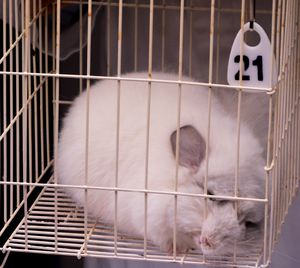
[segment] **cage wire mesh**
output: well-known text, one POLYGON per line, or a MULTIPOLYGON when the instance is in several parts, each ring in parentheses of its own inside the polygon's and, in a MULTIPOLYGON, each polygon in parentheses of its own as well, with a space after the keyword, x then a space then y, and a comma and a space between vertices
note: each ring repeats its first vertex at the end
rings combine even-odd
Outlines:
MULTIPOLYGON (((16 252, 26 252, 61 255, 107 257, 140 260, 203 264, 225 267, 262 267, 269 264, 272 252, 280 234, 280 229, 299 184, 299 148, 299 72, 300 68, 299 19, 299 2, 283 0, 257 1, 255 9, 256 19, 266 30, 271 40, 271 54, 275 55, 278 72, 277 83, 271 88, 259 88, 249 96, 257 101, 262 99, 266 110, 265 133, 262 139, 265 153, 264 172, 264 196, 259 198, 243 196, 238 192, 239 170, 239 148, 241 117, 247 87, 236 88, 227 84, 225 78, 227 62, 231 44, 237 31, 249 20, 253 1, 134 0, 130 1, 40 1, 2 0, 2 20, 3 44, 1 60, 1 123, 0 127, 1 155, 1 177, 0 181, 1 209, 1 249, 3 253, 16 252), (115 222, 109 226, 106 221, 97 220, 88 213, 87 198, 90 190, 113 192, 116 201, 121 192, 141 193, 144 197, 144 208, 147 212, 147 202, 151 194, 173 196, 175 211, 181 196, 188 196, 210 202, 211 194, 207 186, 210 179, 207 163, 202 194, 190 194, 178 191, 179 153, 177 151, 174 180, 178 181, 173 190, 148 189, 146 182, 144 188, 127 188, 118 186, 118 178, 112 178, 114 186, 89 185, 88 180, 81 184, 75 185, 60 184, 57 172, 53 167, 58 160, 58 143, 62 117, 72 103, 74 96, 85 90, 89 91, 93 82, 101 80, 115 80, 120 93, 124 81, 144 83, 151 89, 156 82, 176 84, 179 92, 189 85, 205 87, 208 92, 208 108, 213 114, 212 93, 220 94, 235 117, 236 122, 235 141, 231 149, 236 152, 235 190, 233 195, 213 197, 228 200, 234 204, 244 200, 264 204, 264 216, 260 238, 250 242, 255 250, 251 253, 241 254, 236 250, 230 255, 204 256, 199 248, 183 254, 176 251, 176 216, 174 216, 173 247, 170 253, 163 252, 154 242, 147 239, 147 213, 143 212, 144 237, 136 237, 117 231, 118 201, 114 205, 115 222), (65 192, 66 188, 84 188, 85 202, 78 204, 65 192), (76 22, 72 22, 73 31, 71 35, 64 28, 63 10, 76 12, 76 22), (176 80, 155 79, 155 71, 176 73, 176 80), (124 76, 125 72, 146 71, 144 77, 124 76), (74 57, 70 69, 66 68, 64 60, 70 56, 74 57), (70 35, 79 40, 70 51, 70 35), (194 81, 186 80, 186 76, 193 77, 194 81)), ((116 171, 118 168, 118 150, 123 140, 116 139, 116 171)), ((116 123, 117 135, 122 118, 119 113, 116 123)), ((149 134, 143 146, 150 149, 149 134)), ((149 96, 147 118, 151 116, 149 96)), ((120 111, 120 98, 115 107, 116 111, 120 111)), ((207 131, 213 131, 208 120, 207 131)), ((147 162, 145 176, 142 181, 147 180, 147 162)), ((87 153, 82 162, 88 162, 87 153)), ((177 130, 181 127, 178 120, 177 130)), ((82 128, 88 130, 88 124, 82 128)))

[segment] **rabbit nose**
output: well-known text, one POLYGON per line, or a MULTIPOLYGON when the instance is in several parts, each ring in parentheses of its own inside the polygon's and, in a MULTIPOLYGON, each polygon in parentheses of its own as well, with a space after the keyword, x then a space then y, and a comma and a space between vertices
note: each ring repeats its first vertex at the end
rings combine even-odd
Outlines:
POLYGON ((211 248, 213 247, 213 245, 211 241, 205 236, 201 236, 200 239, 200 244, 201 244, 206 247, 211 248))

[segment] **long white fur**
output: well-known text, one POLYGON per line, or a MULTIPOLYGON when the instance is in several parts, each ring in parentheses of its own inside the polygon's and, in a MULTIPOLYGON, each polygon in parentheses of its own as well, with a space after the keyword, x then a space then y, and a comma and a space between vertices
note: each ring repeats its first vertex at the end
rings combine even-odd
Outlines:
MULTIPOLYGON (((120 109, 118 173, 116 174, 117 104, 117 81, 105 80, 96 83, 90 87, 89 114, 88 159, 87 185, 114 187, 117 175, 119 188, 141 189, 145 187, 146 166, 148 163, 148 189, 174 192, 176 164, 170 143, 170 135, 177 129, 178 97, 178 84, 151 83, 151 97, 148 162, 146 165, 147 106, 148 82, 140 82, 122 81, 120 93, 120 109)), ((212 100, 209 145, 208 181, 215 194, 233 195, 236 162, 236 119, 227 114, 213 94, 212 100)), ((64 120, 59 139, 58 158, 55 168, 57 169, 59 182, 63 184, 84 185, 85 177, 86 104, 88 95, 84 91, 74 102, 64 120)), ((240 168, 239 195, 246 197, 263 197, 263 171, 262 149, 257 139, 247 125, 242 122, 241 127, 239 164, 240 168)), ((169 195, 148 194, 147 234, 150 240, 169 252, 172 248, 174 213, 174 197, 169 195)), ((178 205, 177 229, 178 235, 178 250, 182 252, 197 245, 197 239, 201 234, 202 227, 206 219, 204 213, 204 199, 179 196, 178 205)), ((208 89, 198 86, 182 85, 180 126, 190 125, 196 128, 203 138, 207 141, 208 112, 208 89)), ((118 192, 118 230, 141 238, 144 234, 144 194, 138 193, 118 192)), ((114 224, 114 191, 89 190, 87 201, 88 214, 93 217, 98 218, 110 225, 114 224)), ((184 167, 179 167, 178 192, 204 193, 201 185, 204 179, 206 162, 202 161, 196 172, 184 167)), ((84 204, 84 190, 71 188, 66 190, 77 203, 84 204)), ((232 212, 228 217, 236 217, 235 222, 228 221, 226 235, 240 232, 237 222, 237 215, 232 212)), ((177 80, 177 75, 154 72, 153 77, 157 79, 177 80)), ((254 204, 244 202, 242 214, 251 209, 256 209, 254 204)), ((124 77, 146 77, 146 73, 131 73, 124 77)), ((262 213, 260 207, 254 217, 261 218, 262 213)), ((212 212, 216 205, 212 203, 209 207, 208 213, 212 212)), ((188 77, 182 79, 191 81, 188 77)))

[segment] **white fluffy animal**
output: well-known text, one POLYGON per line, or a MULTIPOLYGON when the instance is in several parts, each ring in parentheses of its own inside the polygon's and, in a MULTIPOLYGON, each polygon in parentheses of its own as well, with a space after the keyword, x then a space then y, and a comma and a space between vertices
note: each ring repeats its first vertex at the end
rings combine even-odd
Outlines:
MULTIPOLYGON (((118 167, 116 171, 117 125, 118 82, 106 80, 95 83, 90 89, 88 132, 87 185, 107 187, 114 187, 117 176, 117 186, 124 189, 145 189, 145 177, 147 177, 147 189, 161 191, 175 191, 176 163, 175 156, 176 150, 178 107, 178 84, 151 82, 149 149, 147 154, 147 103, 149 84, 145 82, 120 81, 120 109, 118 147, 118 167)), ((212 195, 234 196, 236 162, 236 118, 231 118, 212 93, 210 131, 208 140, 208 89, 200 86, 182 85, 181 111, 180 118, 178 192, 202 194, 206 168, 208 166, 208 193, 212 195), (208 151, 208 163, 205 162, 208 151)), ((178 196, 178 200, 176 228, 177 232, 177 252, 184 252, 192 248, 201 248, 204 254, 231 254, 235 239, 238 243, 250 238, 247 234, 253 229, 257 229, 263 217, 263 204, 247 201, 238 201, 236 208, 234 202, 213 197, 207 201, 207 210, 205 215, 205 202, 203 197, 178 196)), ((83 92, 74 102, 64 120, 59 139, 58 156, 56 166, 59 182, 63 184, 78 185, 85 185, 86 119, 87 92, 83 92)), ((242 122, 240 141, 238 196, 262 198, 264 194, 264 178, 262 149, 257 139, 247 125, 242 122)), ((174 196, 152 193, 148 195, 147 212, 147 237, 165 251, 171 252, 173 248, 174 204, 174 196)), ((145 201, 144 193, 119 191, 117 197, 118 231, 140 237, 144 237, 145 201)), ((115 191, 89 189, 87 196, 87 208, 90 215, 110 225, 114 225, 115 191)), ((68 188, 67 191, 76 202, 84 204, 84 190, 76 188, 68 188)), ((167 80, 177 80, 176 74, 154 73, 152 78, 167 80)), ((131 73, 123 77, 147 77, 147 73, 131 73)), ((185 76, 184 81, 193 81, 185 76)))

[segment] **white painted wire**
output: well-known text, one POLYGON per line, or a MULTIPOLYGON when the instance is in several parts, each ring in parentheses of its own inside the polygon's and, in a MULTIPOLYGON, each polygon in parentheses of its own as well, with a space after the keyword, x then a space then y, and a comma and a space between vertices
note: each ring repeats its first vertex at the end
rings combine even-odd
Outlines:
POLYGON ((162 34, 161 39, 162 39, 161 52, 161 71, 164 72, 165 70, 165 43, 166 25, 166 7, 165 1, 167 0, 162 0, 162 31, 161 29, 162 34))
MULTIPOLYGON (((151 79, 147 78, 125 77, 118 77, 118 80, 123 81, 131 81, 148 82, 150 81, 154 83, 159 83, 166 84, 164 83, 172 84, 176 84, 189 85, 209 87, 218 88, 228 89, 229 90, 237 88, 231 85, 219 83, 212 83, 196 81, 184 81, 161 79, 157 79, 153 78, 151 79)), ((109 76, 91 75, 68 74, 60 73, 61 74, 53 73, 42 73, 24 72, 20 72, 0 71, 0 74, 4 74, 8 75, 10 74, 24 76, 22 75, 31 76, 41 76, 57 78, 75 78, 79 79, 80 78, 96 80, 114 80, 117 78, 109 76)), ((239 86, 240 89, 245 90, 250 90, 254 91, 258 93, 272 92, 272 88, 255 86, 239 86)))
POLYGON ((114 197, 114 204, 115 202, 114 211, 114 255, 117 256, 118 254, 118 198, 118 190, 119 168, 119 147, 120 141, 119 137, 120 125, 120 109, 121 87, 121 80, 119 79, 121 76, 122 51, 122 39, 123 33, 122 35, 123 25, 122 27, 123 21, 123 0, 119 0, 118 13, 118 36, 117 40, 118 44, 117 59, 117 74, 118 78, 117 83, 117 105, 116 110, 117 108, 116 127, 116 154, 115 161, 116 159, 115 168, 115 185, 116 189, 114 197))
POLYGON ((107 46, 106 51, 107 49, 107 57, 106 61, 107 67, 107 76, 109 76, 111 71, 111 0, 108 0, 107 6, 106 11, 107 9, 107 25, 106 32, 107 46))
MULTIPOLYGON (((87 82, 86 95, 86 111, 84 111, 86 114, 85 121, 86 119, 85 130, 85 164, 84 185, 88 185, 89 176, 88 172, 89 168, 89 128, 90 122, 89 124, 90 106, 90 81, 88 78, 87 82)), ((87 75, 90 75, 91 71, 91 34, 92 28, 91 30, 92 20, 92 4, 91 0, 89 0, 88 5, 88 19, 87 42, 87 75)), ((85 189, 84 194, 84 243, 82 247, 82 252, 81 250, 80 254, 88 252, 87 251, 88 235, 87 220, 88 222, 87 216, 88 218, 87 212, 88 214, 88 189, 85 189)))
MULTIPOLYGON (((82 75, 83 75, 83 46, 82 42, 83 38, 83 6, 82 1, 80 1, 79 12, 79 48, 79 74, 82 75)), ((79 80, 79 92, 81 93, 83 90, 83 80, 81 77, 79 80)))
POLYGON ((219 68, 220 64, 220 43, 221 25, 221 18, 222 10, 221 5, 222 7, 222 2, 220 1, 218 1, 217 12, 217 23, 216 29, 217 27, 216 34, 216 59, 215 70, 215 74, 216 78, 215 79, 216 83, 219 83, 220 81, 219 77, 220 67, 219 68))
MULTIPOLYGON (((147 102, 147 116, 146 120, 147 124, 146 139, 146 144, 145 167, 145 178, 144 187, 147 191, 148 187, 148 183, 149 153, 150 131, 151 109, 152 84, 150 80, 148 83, 147 102)), ((152 74, 153 42, 153 22, 154 10, 153 8, 154 4, 154 0, 150 0, 149 17, 149 42, 148 46, 149 50, 148 55, 148 78, 150 79, 152 78, 152 74)), ((148 195, 146 192, 144 195, 144 256, 147 257, 148 246, 147 242, 148 232, 148 220, 147 222, 148 216, 148 195)), ((137 54, 134 59, 137 60, 137 54)), ((135 15, 136 21, 137 23, 137 18, 135 15)), ((136 36, 137 34, 137 28, 136 30, 136 36)), ((135 55, 137 51, 136 49, 135 55)))
MULTIPOLYGON (((44 103, 44 96, 45 86, 43 86, 41 92, 40 90, 40 94, 39 103, 40 101, 39 110, 40 121, 39 122, 40 126, 39 130, 39 134, 40 140, 39 138, 40 154, 40 169, 44 171, 45 163, 45 159, 44 154, 45 156, 44 139, 45 128, 44 115, 44 110, 45 112, 44 103)), ((43 70, 43 60, 42 47, 43 37, 42 30, 43 32, 42 23, 42 16, 39 16, 38 22, 39 38, 38 46, 39 54, 39 71, 42 72, 43 70)), ((38 5, 38 12, 40 12, 42 8, 42 4, 41 0, 39 0, 38 5)), ((39 77, 39 83, 40 85, 42 81, 42 77, 39 77)), ((40 174, 37 174, 37 178, 38 176, 40 174)))
MULTIPOLYGON (((139 11, 138 0, 135 0, 134 17, 134 72, 137 72, 138 70, 138 40, 139 36, 138 33, 139 27, 138 28, 139 15, 138 17, 139 11)), ((154 3, 150 2, 150 10, 153 9, 153 4, 154 3)), ((148 30, 150 31, 150 29, 148 30)), ((150 36, 150 32, 149 33, 150 36)))
MULTIPOLYGON (((281 51, 280 47, 281 27, 281 18, 282 0, 279 0, 277 6, 277 14, 276 37, 276 58, 278 63, 277 68, 279 71, 278 78, 279 82, 277 86, 277 90, 278 92, 276 100, 276 104, 274 118, 275 116, 274 125, 274 132, 273 155, 274 163, 279 162, 279 150, 278 146, 280 137, 280 132, 279 125, 280 127, 279 113, 281 105, 280 97, 282 94, 280 79, 281 74, 280 69, 281 68, 280 61, 281 63, 280 55, 281 51)), ((274 222, 275 228, 274 227, 273 237, 275 237, 279 222, 279 215, 278 211, 279 211, 278 205, 279 201, 279 193, 278 184, 279 183, 275 182, 274 189, 274 208, 275 218, 274 222)), ((279 173, 279 163, 275 167, 275 171, 273 177, 273 182, 279 173)))
MULTIPOLYGON (((14 161, 14 145, 13 140, 15 133, 14 128, 13 127, 10 132, 10 138, 9 136, 10 144, 10 173, 9 171, 10 175, 9 181, 13 181, 13 177, 14 167, 13 163, 14 161)), ((10 0, 9 3, 9 46, 11 46, 13 42, 13 36, 12 21, 13 15, 12 17, 13 11, 12 4, 12 0, 10 0)), ((13 101, 14 97, 13 90, 13 77, 14 76, 10 75, 10 86, 9 91, 10 105, 9 103, 10 109, 10 121, 13 117, 14 112, 13 109, 13 101)), ((10 185, 9 190, 10 195, 9 206, 9 216, 10 218, 13 212, 13 205, 14 201, 13 200, 13 189, 12 185, 10 185)), ((10 53, 10 59, 9 57, 10 67, 11 72, 13 69, 13 55, 14 54, 10 53)))
MULTIPOLYGON (((25 76, 24 78, 23 91, 23 106, 26 106, 23 113, 22 135, 23 139, 23 163, 27 163, 27 158, 28 160, 27 153, 28 153, 27 148, 27 127, 28 125, 27 120, 28 108, 25 104, 27 101, 27 95, 29 83, 30 78, 25 76)), ((29 25, 30 17, 30 4, 28 0, 25 4, 25 17, 25 22, 24 27, 25 25, 24 55, 24 63, 23 70, 28 71, 30 63, 30 57, 29 59, 30 51, 30 29, 29 25)), ((27 210, 28 212, 27 192, 27 188, 24 184, 23 190, 24 208, 25 237, 25 249, 28 249, 28 221, 27 210)), ((27 164, 23 165, 23 181, 27 182, 27 164)))
MULTIPOLYGON (((175 158, 176 162, 175 179, 175 192, 179 191, 178 190, 179 163, 180 139, 181 112, 181 107, 182 85, 178 82, 178 88, 177 113, 177 117, 176 140, 176 149, 175 158)), ((180 0, 180 6, 179 29, 179 39, 178 62, 178 80, 181 81, 183 74, 183 46, 184 22, 185 0, 180 0)), ((176 259, 177 253, 177 215, 178 199, 178 195, 174 195, 174 206, 173 229, 173 259, 176 259)))
MULTIPOLYGON (((61 30, 60 26, 61 12, 61 1, 57 0, 56 7, 56 34, 54 39, 56 43, 55 44, 55 51, 56 49, 55 58, 55 69, 56 73, 60 73, 60 36, 61 30)), ((58 160, 58 145, 59 123, 59 106, 58 102, 55 105, 55 110, 54 117, 55 115, 54 136, 54 166, 58 160)), ((54 208, 55 213, 54 222, 55 222, 54 237, 55 237, 54 242, 54 248, 55 252, 57 251, 58 247, 58 214, 57 216, 58 210, 58 195, 57 188, 55 188, 55 196, 54 194, 55 202, 55 210, 54 208)), ((60 91, 59 84, 60 86, 60 81, 58 77, 55 80, 55 99, 57 102, 59 99, 60 91)), ((54 169, 54 182, 58 184, 58 176, 57 171, 58 170, 54 169)), ((53 49, 54 51, 54 46, 53 49)))
MULTIPOLYGON (((37 94, 34 98, 33 110, 34 116, 33 125, 34 133, 33 131, 34 149, 34 161, 33 166, 34 170, 33 175, 33 182, 38 176, 38 166, 39 166, 38 162, 38 158, 41 157, 38 153, 38 125, 37 121, 38 117, 37 104, 37 94)), ((33 33, 32 37, 33 53, 32 57, 33 64, 32 62, 34 72, 37 72, 37 54, 36 50, 37 48, 36 39, 37 29, 36 20, 33 24, 33 33)), ((36 14, 37 10, 37 1, 33 1, 33 14, 36 14)), ((36 75, 33 79, 33 81, 34 90, 37 86, 38 80, 37 82, 38 77, 36 75)))
MULTIPOLYGON (((271 254, 271 245, 273 236, 274 220, 274 212, 275 192, 274 181, 271 172, 272 170, 274 173, 274 152, 271 151, 272 147, 272 132, 275 133, 274 125, 275 119, 273 119, 274 97, 273 95, 270 95, 269 100, 269 118, 267 142, 267 153, 266 166, 265 189, 265 198, 269 198, 269 202, 265 206, 264 232, 264 254, 263 252, 264 263, 268 262, 270 258, 271 254), (270 216, 269 218, 268 212, 270 212, 270 216), (269 232, 268 229, 268 224, 269 226, 269 232), (269 186, 271 182, 271 187, 269 186), (270 188, 272 190, 269 192, 270 188), (270 206, 270 211, 268 210, 270 206)), ((271 55, 270 84, 273 84, 273 73, 275 64, 274 60, 275 42, 276 20, 275 22, 276 14, 276 2, 277 1, 273 0, 272 7, 272 18, 271 41, 271 49, 270 51, 271 55)), ((274 87, 274 93, 277 87, 277 83, 274 87)))
POLYGON ((192 58, 193 52, 193 0, 191 0, 189 1, 191 10, 189 12, 189 62, 189 66, 188 70, 189 77, 192 77, 192 62, 193 56, 192 58))
MULTIPOLYGON (((7 96, 7 89, 6 91, 7 85, 6 80, 6 76, 4 73, 3 78, 3 90, 4 88, 3 95, 3 129, 5 129, 7 122, 6 116, 7 110, 7 106, 6 102, 7 96)), ((6 47, 6 25, 7 17, 6 10, 7 12, 6 3, 7 5, 6 0, 4 0, 3 3, 3 54, 5 53, 6 47)), ((4 186, 3 192, 4 204, 4 222, 6 222, 8 218, 7 212, 8 208, 7 199, 7 186, 4 186)), ((3 162, 3 180, 7 182, 7 161, 6 157, 4 157, 3 162)), ((7 152, 7 142, 6 135, 3 140, 3 148, 4 152, 7 152)), ((6 68, 6 60, 4 60, 3 65, 3 70, 5 74, 6 68)))
MULTIPOLYGON (((234 179, 234 195, 235 197, 239 196, 239 179, 240 157, 240 152, 241 118, 241 111, 242 93, 242 89, 239 87, 237 90, 238 97, 237 100, 236 133, 236 141, 235 145, 236 159, 234 179)), ((240 59, 244 58, 243 57, 244 47, 244 35, 245 13, 245 0, 241 0, 241 5, 240 26, 241 30, 240 51, 240 59)), ((240 87, 243 83, 242 79, 243 75, 244 68, 243 67, 243 62, 244 61, 240 60, 239 67, 240 72, 239 73, 239 85, 240 87)), ((233 256, 235 262, 236 260, 236 254, 237 254, 236 250, 237 244, 235 239, 234 244, 234 249, 233 256)), ((235 202, 234 205, 236 211, 238 214, 238 206, 239 206, 238 202, 235 202)))
MULTIPOLYGON (((16 125, 16 153, 17 151, 16 160, 16 181, 19 182, 20 180, 20 162, 21 154, 19 154, 20 150, 20 121, 18 121, 16 125)), ((16 86, 17 90, 16 95, 16 111, 18 111, 20 106, 20 95, 19 91, 20 85, 20 77, 16 75, 16 86)), ((17 39, 19 32, 18 18, 17 13, 18 12, 17 5, 17 0, 15 0, 14 4, 15 6, 15 14, 14 12, 15 20, 15 35, 17 39)), ((16 46, 16 70, 18 73, 19 69, 19 41, 16 46)), ((20 203, 20 188, 18 185, 16 188, 16 201, 17 207, 20 203)))

